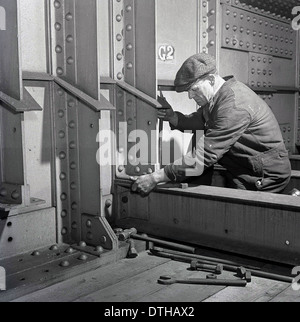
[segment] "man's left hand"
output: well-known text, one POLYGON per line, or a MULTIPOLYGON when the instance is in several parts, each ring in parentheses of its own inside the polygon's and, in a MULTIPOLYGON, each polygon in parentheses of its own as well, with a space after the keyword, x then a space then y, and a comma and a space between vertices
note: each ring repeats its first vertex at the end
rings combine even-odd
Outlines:
POLYGON ((137 192, 138 193, 143 197, 145 197, 149 195, 155 188, 157 184, 157 183, 153 175, 151 173, 150 175, 146 175, 139 177, 131 177, 130 179, 134 182, 131 189, 133 192, 137 192))

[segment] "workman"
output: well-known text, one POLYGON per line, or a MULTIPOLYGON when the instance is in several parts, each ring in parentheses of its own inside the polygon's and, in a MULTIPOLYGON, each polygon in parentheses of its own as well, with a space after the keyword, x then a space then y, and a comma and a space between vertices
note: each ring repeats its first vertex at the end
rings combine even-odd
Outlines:
POLYGON ((175 112, 166 100, 160 97, 159 101, 163 107, 158 113, 159 119, 169 122, 172 130, 200 132, 205 134, 197 138, 194 150, 190 151, 187 155, 162 169, 151 174, 133 178, 132 190, 146 196, 155 188, 158 183, 167 182, 183 182, 193 175, 201 177, 217 163, 226 168, 227 188, 276 193, 282 193, 290 181, 291 173, 291 166, 288 153, 285 146, 278 122, 270 108, 258 95, 245 85, 237 80, 232 76, 224 79, 217 73, 215 58, 203 52, 192 56, 185 61, 176 76, 175 83, 176 93, 188 92, 189 98, 195 100, 199 108, 196 112, 190 115, 184 115, 179 112, 175 112))

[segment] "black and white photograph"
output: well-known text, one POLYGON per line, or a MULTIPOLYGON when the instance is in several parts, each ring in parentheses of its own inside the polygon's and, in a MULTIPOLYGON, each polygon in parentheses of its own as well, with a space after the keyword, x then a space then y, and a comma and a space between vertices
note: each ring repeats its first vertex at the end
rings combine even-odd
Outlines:
POLYGON ((0 0, 0 302, 53 303, 63 302, 98 303, 97 314, 99 318, 125 318, 133 320, 152 318, 201 318, 205 303, 274 302, 300 302, 300 0, 0 0))

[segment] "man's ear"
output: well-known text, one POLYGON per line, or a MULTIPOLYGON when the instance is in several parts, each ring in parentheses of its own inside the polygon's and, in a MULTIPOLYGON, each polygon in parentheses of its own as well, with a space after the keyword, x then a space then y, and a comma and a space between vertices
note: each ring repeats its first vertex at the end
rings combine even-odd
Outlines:
POLYGON ((213 75, 209 75, 208 78, 212 87, 215 85, 216 79, 215 81, 215 76, 213 75))

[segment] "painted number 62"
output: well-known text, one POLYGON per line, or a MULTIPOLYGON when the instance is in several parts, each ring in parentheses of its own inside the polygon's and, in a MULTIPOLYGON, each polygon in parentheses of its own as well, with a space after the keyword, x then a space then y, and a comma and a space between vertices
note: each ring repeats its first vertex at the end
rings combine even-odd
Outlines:
POLYGON ((174 59, 174 48, 170 45, 162 45, 164 46, 160 46, 159 51, 159 56, 160 60, 165 61, 175 60, 174 59))

